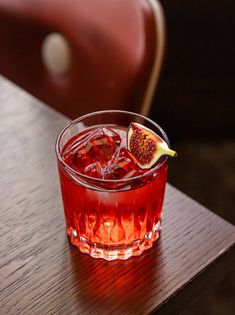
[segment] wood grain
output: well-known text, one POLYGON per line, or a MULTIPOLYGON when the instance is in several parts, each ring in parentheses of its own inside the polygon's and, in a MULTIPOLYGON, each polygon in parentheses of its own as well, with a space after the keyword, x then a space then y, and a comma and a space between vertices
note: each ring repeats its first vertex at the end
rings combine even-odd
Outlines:
POLYGON ((163 228, 160 240, 152 248, 140 256, 124 261, 107 262, 103 260, 95 260, 80 252, 68 242, 65 231, 63 211, 60 194, 54 146, 56 136, 69 120, 0 77, 0 132, 1 148, 0 159, 1 163, 0 186, 0 314, 146 314, 156 312, 156 314, 175 314, 182 309, 195 297, 202 293, 207 286, 212 284, 235 266, 235 227, 214 214, 171 186, 167 186, 166 198, 164 206, 163 228))

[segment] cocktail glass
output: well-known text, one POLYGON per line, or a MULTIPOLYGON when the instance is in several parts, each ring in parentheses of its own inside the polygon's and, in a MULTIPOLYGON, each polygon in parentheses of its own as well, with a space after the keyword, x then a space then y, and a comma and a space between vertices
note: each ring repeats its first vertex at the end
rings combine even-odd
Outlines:
MULTIPOLYGON (((103 258, 107 260, 124 259, 141 254, 145 250, 152 247, 154 241, 158 240, 160 233, 162 212, 168 168, 167 157, 162 157, 156 166, 136 176, 110 179, 95 178, 78 171, 76 167, 68 163, 64 157, 64 149, 70 141, 70 150, 76 148, 76 140, 97 128, 106 128, 114 131, 121 130, 126 133, 128 127, 133 121, 145 126, 168 142, 168 138, 162 128, 150 119, 135 113, 115 110, 89 113, 73 121, 61 131, 56 142, 56 151, 66 225, 66 230, 71 243, 77 246, 81 252, 87 253, 96 258, 103 258)), ((88 161, 84 152, 83 161, 88 161)))

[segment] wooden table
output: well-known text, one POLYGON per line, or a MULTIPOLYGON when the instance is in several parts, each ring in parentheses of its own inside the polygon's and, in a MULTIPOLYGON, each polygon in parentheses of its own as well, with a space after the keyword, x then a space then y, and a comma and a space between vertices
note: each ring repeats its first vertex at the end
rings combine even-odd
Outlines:
POLYGON ((55 138, 60 130, 70 120, 41 103, 3 78, 0 78, 0 140, 1 145, 0 162, 1 167, 0 178, 0 314, 145 314, 155 312, 159 314, 175 314, 181 310, 205 289, 235 267, 235 227, 214 214, 170 185, 167 186, 162 233, 160 239, 151 250, 144 252, 141 256, 132 258, 126 261, 108 261, 91 259, 88 255, 82 254, 68 242, 65 232, 64 219, 54 149, 55 138))

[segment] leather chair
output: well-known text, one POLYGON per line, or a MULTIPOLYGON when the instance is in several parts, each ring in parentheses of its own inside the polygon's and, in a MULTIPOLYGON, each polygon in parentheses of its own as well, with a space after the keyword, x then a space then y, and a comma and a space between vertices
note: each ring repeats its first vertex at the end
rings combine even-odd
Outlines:
POLYGON ((164 52, 164 19, 160 4, 155 0, 49 0, 0 0, 0 73, 48 104, 54 107, 61 112, 73 118, 85 113, 98 110, 115 108, 133 111, 148 115, 152 100, 158 80, 164 52))

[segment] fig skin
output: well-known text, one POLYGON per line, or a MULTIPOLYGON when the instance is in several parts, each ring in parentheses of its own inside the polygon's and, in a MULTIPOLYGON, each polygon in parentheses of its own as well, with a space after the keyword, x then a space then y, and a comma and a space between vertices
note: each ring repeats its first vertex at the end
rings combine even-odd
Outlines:
POLYGON ((144 169, 149 169, 154 166, 161 157, 164 156, 176 157, 177 153, 169 148, 167 144, 163 139, 148 128, 138 123, 131 123, 128 129, 127 134, 127 148, 130 153, 134 158, 139 168, 144 169))

